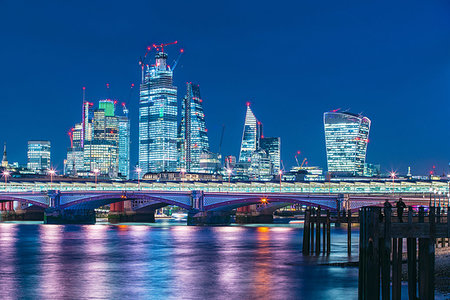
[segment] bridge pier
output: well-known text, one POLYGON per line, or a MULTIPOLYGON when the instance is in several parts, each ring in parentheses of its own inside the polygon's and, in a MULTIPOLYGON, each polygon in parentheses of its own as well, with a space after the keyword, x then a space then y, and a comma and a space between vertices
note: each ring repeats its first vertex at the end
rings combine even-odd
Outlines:
POLYGON ((225 225, 229 225, 231 222, 230 211, 206 211, 200 212, 192 211, 188 213, 187 225, 194 226, 204 226, 225 225))
POLYGON ((251 205, 249 206, 241 207, 236 210, 236 217, 235 219, 236 223, 241 224, 257 224, 255 223, 264 224, 269 224, 273 223, 273 213, 260 212, 256 210, 256 205, 251 205))
POLYGON ((96 215, 94 209, 58 209, 50 208, 45 210, 44 217, 44 223, 47 224, 96 224, 96 215))
POLYGON ((137 222, 142 223, 155 223, 155 209, 141 210, 136 211, 132 209, 132 205, 130 200, 126 201, 118 202, 110 204, 110 211, 108 215, 108 222, 113 223, 137 222))

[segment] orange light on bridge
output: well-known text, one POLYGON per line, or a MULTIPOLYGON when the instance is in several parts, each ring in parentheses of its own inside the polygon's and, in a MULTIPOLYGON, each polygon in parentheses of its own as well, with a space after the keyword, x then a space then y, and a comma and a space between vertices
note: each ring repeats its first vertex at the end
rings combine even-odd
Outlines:
POLYGON ((267 204, 268 203, 268 199, 265 197, 263 198, 261 198, 261 202, 264 204, 267 204))

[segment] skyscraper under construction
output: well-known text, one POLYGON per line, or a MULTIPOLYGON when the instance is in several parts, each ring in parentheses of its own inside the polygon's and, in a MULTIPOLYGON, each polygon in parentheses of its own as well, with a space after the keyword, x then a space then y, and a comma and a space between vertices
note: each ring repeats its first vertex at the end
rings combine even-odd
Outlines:
POLYGON ((205 116, 203 108, 199 85, 193 84, 190 81, 187 85, 187 92, 182 101, 182 112, 181 121, 179 129, 179 156, 180 168, 185 170, 187 172, 200 172, 205 171, 200 166, 200 158, 202 154, 209 151, 209 144, 205 120, 205 116))
POLYGON ((146 67, 144 78, 140 86, 139 130, 139 165, 143 174, 150 172, 176 171, 178 158, 177 149, 177 89, 173 84, 173 72, 167 64, 167 59, 168 55, 161 50, 155 57, 155 64, 146 67))

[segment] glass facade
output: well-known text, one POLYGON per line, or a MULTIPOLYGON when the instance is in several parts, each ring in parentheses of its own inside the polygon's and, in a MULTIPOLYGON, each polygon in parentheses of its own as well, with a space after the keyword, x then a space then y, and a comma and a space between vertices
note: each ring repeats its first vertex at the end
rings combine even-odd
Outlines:
POLYGON ((324 125, 326 145, 328 172, 338 175, 345 175, 362 176, 364 173, 364 167, 370 127, 371 122, 368 118, 363 116, 345 112, 326 112, 324 115, 324 125))
POLYGON ((140 86, 139 130, 139 166, 142 170, 142 175, 148 172, 156 173, 166 171, 176 171, 178 158, 177 147, 177 89, 173 84, 173 71, 166 65, 167 54, 162 52, 156 53, 156 61, 155 65, 148 67, 145 73, 144 80, 140 86))
POLYGON ((271 163, 272 163, 272 174, 278 174, 278 172, 281 168, 281 141, 280 137, 262 137, 260 143, 260 148, 265 151, 269 155, 271 163))
POLYGON ((51 166, 51 146, 50 141, 28 141, 28 150, 27 155, 28 159, 27 168, 38 173, 45 174, 51 166))
POLYGON ((239 162, 245 163, 246 162, 250 163, 251 159, 252 153, 259 148, 260 138, 262 134, 262 126, 260 122, 256 118, 251 109, 249 105, 247 105, 247 108, 245 120, 243 132, 239 158, 239 162))
POLYGON ((128 110, 124 107, 124 116, 119 116, 119 173, 128 179, 130 178, 130 124, 128 116, 128 110))
POLYGON ((200 158, 202 154, 209 152, 209 144, 205 120, 205 116, 203 108, 199 85, 187 83, 187 93, 182 102, 182 110, 181 121, 179 129, 179 167, 184 169, 188 172, 193 172, 198 173, 205 172, 209 172, 210 168, 204 168, 200 166, 200 158))

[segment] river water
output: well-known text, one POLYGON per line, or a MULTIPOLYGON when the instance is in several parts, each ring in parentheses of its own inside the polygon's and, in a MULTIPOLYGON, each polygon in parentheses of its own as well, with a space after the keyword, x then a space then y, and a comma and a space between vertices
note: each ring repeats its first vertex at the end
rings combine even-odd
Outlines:
POLYGON ((158 220, 156 224, 112 225, 107 224, 87 225, 46 225, 35 223, 0 223, 0 299, 228 299, 357 299, 358 268, 352 267, 342 267, 323 265, 329 262, 357 261, 357 232, 353 232, 354 244, 352 257, 347 257, 345 228, 332 228, 332 252, 330 256, 306 257, 301 255, 302 233, 301 225, 279 225, 208 227, 191 227, 184 224, 158 220))

